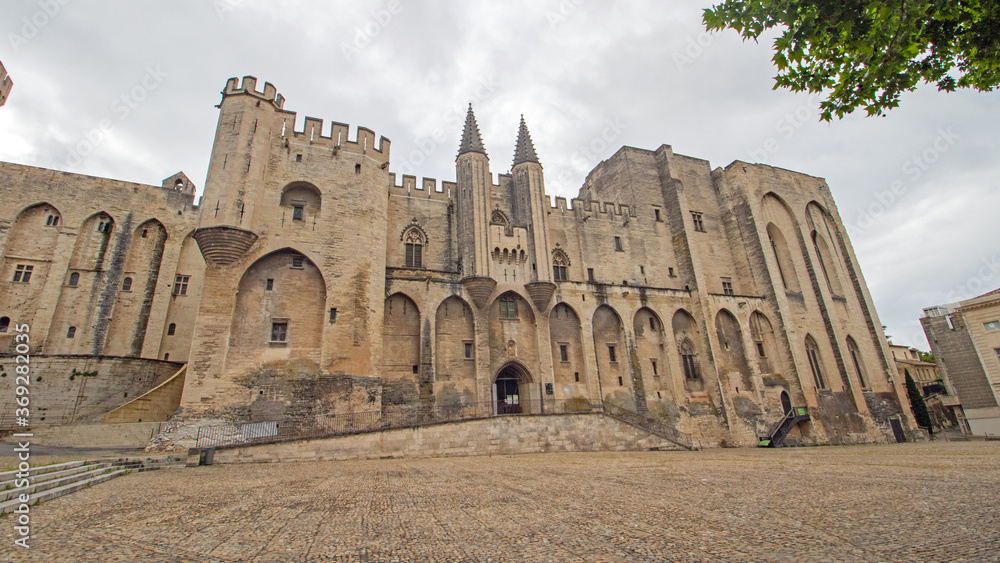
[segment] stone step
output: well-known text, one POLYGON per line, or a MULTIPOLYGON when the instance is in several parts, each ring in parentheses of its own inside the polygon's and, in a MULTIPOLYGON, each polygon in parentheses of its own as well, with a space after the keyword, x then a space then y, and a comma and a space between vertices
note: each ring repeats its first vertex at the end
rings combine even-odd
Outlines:
MULTIPOLYGON (((79 490, 91 485, 95 485, 114 478, 126 473, 126 469, 118 469, 110 472, 100 474, 84 480, 80 480, 66 485, 46 490, 30 496, 29 504, 33 505, 37 502, 45 502, 79 490)), ((0 503, 0 514, 11 512, 21 504, 17 498, 0 503)))
MULTIPOLYGON (((29 477, 33 484, 39 484, 46 481, 57 479, 81 473, 90 471, 99 467, 107 468, 113 464, 104 460, 103 462, 88 462, 69 469, 34 474, 29 477)), ((0 494, 14 487, 17 477, 0 482, 0 494)))
POLYGON ((0 503, 10 500, 28 491, 32 494, 59 487, 80 481, 84 481, 109 471, 118 470, 112 469, 110 465, 103 465, 101 466, 85 466, 87 467, 95 467, 85 472, 81 472, 57 478, 41 481, 32 482, 29 487, 23 488, 11 488, 0 491, 0 503))
MULTIPOLYGON (((94 463, 94 461, 82 461, 76 461, 60 463, 42 466, 33 466, 28 470, 29 475, 33 476, 39 474, 63 470, 78 467, 87 463, 94 463)), ((7 481, 16 478, 18 471, 17 469, 0 473, 0 482, 7 481)))

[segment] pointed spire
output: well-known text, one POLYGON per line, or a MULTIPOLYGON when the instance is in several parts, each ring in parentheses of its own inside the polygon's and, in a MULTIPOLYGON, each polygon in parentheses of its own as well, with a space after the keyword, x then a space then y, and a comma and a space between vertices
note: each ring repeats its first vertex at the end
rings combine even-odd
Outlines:
POLYGON ((536 153, 522 113, 521 117, 519 131, 516 145, 513 165, 515 166, 521 163, 528 162, 540 163, 536 153))
POLYGON ((460 147, 459 155, 469 152, 478 152, 486 155, 486 153, 475 116, 470 102, 460 147))

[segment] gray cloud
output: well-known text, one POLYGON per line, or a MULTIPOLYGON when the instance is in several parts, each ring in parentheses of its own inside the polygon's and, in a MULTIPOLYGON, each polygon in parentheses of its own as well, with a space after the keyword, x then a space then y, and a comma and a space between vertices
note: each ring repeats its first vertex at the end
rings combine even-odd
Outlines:
POLYGON ((623 144, 651 148, 664 144, 722 167, 735 159, 758 161, 827 178, 844 222, 853 226, 894 181, 904 182, 905 190, 864 228, 851 236, 882 321, 898 342, 926 347, 917 320, 922 307, 940 304, 982 282, 982 292, 1000 286, 1000 276, 982 278, 983 262, 1000 252, 995 210, 1000 202, 1000 164, 994 124, 1000 122, 997 93, 942 94, 929 87, 904 97, 902 106, 883 118, 853 116, 831 124, 817 122, 815 101, 805 95, 773 90, 770 39, 745 44, 734 32, 705 35, 699 20, 708 1, 605 3, 588 0, 486 3, 376 1, 323 3, 244 0, 88 3, 78 0, 61 7, 29 40, 10 42, 41 8, 34 2, 0 3, 0 57, 16 82, 12 96, 0 113, 0 160, 155 184, 179 169, 203 184, 217 117, 218 94, 228 77, 251 74, 277 85, 301 123, 305 115, 365 126, 393 140, 393 171, 410 162, 418 175, 452 180, 464 106, 473 101, 495 173, 509 169, 520 114, 524 113, 545 169, 548 194, 574 197, 587 171, 623 144), (930 147, 941 129, 951 128, 959 137, 916 177, 903 167, 930 147), (123 116, 120 99, 141 84, 149 66, 167 75, 123 116), (113 128, 79 161, 66 165, 72 153, 106 120, 113 128), (602 151, 580 152, 612 122, 624 125, 602 151))

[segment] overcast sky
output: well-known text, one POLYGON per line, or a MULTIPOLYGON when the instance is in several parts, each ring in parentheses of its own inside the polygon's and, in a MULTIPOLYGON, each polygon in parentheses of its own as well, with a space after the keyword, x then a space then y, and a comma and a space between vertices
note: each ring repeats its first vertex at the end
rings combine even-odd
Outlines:
POLYGON ((667 143, 679 154, 708 159, 715 168, 737 160, 765 163, 827 178, 882 320, 894 342, 928 348, 918 321, 922 308, 972 297, 1000 286, 1000 136, 1000 93, 939 93, 931 86, 904 97, 900 107, 881 118, 854 116, 830 124, 817 121, 817 98, 772 89, 771 41, 743 43, 734 31, 707 35, 699 21, 712 0, 613 3, 584 0, 501 2, 268 2, 252 0, 135 1, 38 0, 0 3, 0 58, 16 84, 0 115, 0 160, 156 185, 179 169, 203 187, 218 115, 219 92, 230 76, 252 75, 276 85, 300 123, 306 115, 336 121, 365 126, 392 140, 390 170, 451 181, 466 104, 473 102, 494 173, 510 169, 520 113, 524 114, 545 172, 548 195, 575 196, 587 172, 623 145, 652 149, 667 143))

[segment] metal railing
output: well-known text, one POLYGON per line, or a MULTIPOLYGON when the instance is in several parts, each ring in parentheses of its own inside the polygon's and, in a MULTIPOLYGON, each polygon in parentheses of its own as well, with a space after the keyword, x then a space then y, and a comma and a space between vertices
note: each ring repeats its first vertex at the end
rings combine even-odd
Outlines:
MULTIPOLYGON (((227 423, 199 427, 195 447, 202 448, 266 443, 292 439, 334 436, 412 427, 430 424, 503 416, 565 414, 603 412, 624 420, 638 415, 621 407, 614 407, 615 414, 608 412, 608 406, 578 398, 565 400, 545 399, 531 399, 509 404, 502 402, 471 403, 460 405, 442 405, 387 407, 381 411, 336 414, 308 419, 241 423, 227 423)), ((675 429, 654 427, 647 422, 630 419, 625 420, 690 449, 689 443, 675 429)))
POLYGON ((691 441, 688 437, 660 419, 654 414, 648 411, 640 413, 625 406, 606 399, 602 406, 604 412, 608 415, 644 429, 689 450, 693 447, 691 441))

